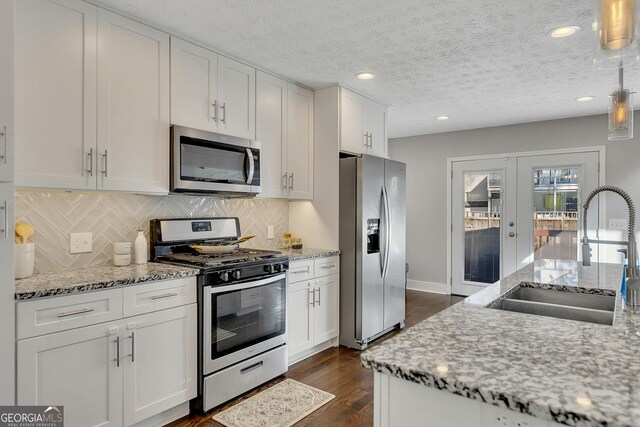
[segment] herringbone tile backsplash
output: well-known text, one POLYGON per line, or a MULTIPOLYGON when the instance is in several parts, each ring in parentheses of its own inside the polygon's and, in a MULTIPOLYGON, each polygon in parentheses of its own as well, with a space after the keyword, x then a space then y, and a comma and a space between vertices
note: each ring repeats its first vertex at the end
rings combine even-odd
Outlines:
POLYGON ((119 241, 134 241, 138 229, 142 227, 149 242, 149 221, 153 218, 235 216, 239 217, 242 234, 254 233, 258 236, 243 246, 262 248, 276 248, 288 226, 288 202, 283 201, 252 199, 231 199, 174 195, 164 196, 145 196, 122 194, 17 191, 16 196, 16 222, 30 223, 35 229, 35 234, 30 240, 36 244, 35 272, 46 272, 112 264, 112 243, 119 241), (70 232, 93 232, 93 252, 85 254, 69 254, 69 236, 70 232), (267 239, 267 225, 274 225, 275 239, 267 239))

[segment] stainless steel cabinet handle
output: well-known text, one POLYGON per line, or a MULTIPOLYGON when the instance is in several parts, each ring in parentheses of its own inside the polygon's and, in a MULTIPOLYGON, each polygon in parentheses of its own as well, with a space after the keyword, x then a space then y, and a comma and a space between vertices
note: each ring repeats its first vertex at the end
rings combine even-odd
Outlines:
POLYGON ((2 205, 0 206, 0 210, 2 210, 3 216, 3 227, 1 231, 3 235, 3 239, 7 239, 8 237, 8 226, 9 228, 8 221, 8 208, 7 201, 4 201, 2 205))
POLYGON ((0 131, 0 136, 4 137, 3 138, 4 146, 3 150, 3 154, 0 155, 0 159, 2 160, 4 164, 7 164, 7 144, 8 146, 7 140, 7 136, 6 125, 4 125, 0 131))
POLYGON ((221 106, 222 113, 221 122, 224 124, 226 124, 226 103, 223 102, 221 106))
POLYGON ((217 100, 215 100, 211 105, 213 108, 213 114, 211 118, 214 122, 217 122, 217 100))
POLYGON ((317 288, 318 298, 317 303, 319 307, 321 304, 321 288, 317 288))
POLYGON ((294 189, 294 175, 292 172, 289 176, 289 189, 292 190, 294 189))
POLYGON ((373 135, 371 132, 369 135, 369 148, 373 148, 373 135))
POLYGON ((334 264, 330 265, 328 265, 320 266, 321 269, 331 269, 336 267, 336 265, 334 264))
POLYGON ((103 173, 105 177, 108 177, 108 150, 105 150, 105 152, 102 156, 104 160, 104 168, 101 172, 103 173))
POLYGON ((307 273, 309 272, 308 267, 306 270, 290 271, 290 274, 296 274, 296 275, 298 274, 307 273))
POLYGON ((368 146, 368 132, 365 132, 364 135, 365 137, 364 144, 367 148, 368 146))
POLYGON ((312 301, 310 305, 315 308, 316 301, 315 297, 316 291, 315 287, 310 293, 312 297, 312 301))
POLYGON ((87 309, 82 309, 74 311, 62 313, 58 314, 57 317, 60 318, 68 317, 83 314, 89 313, 94 311, 94 309, 86 308, 87 309))
POLYGON ((286 190, 287 188, 287 178, 288 174, 286 171, 283 175, 283 190, 286 190))
POLYGON ((166 294, 165 294, 153 296, 149 299, 154 300, 155 300, 167 298, 178 296, 178 293, 168 293, 166 294))
POLYGON ((87 155, 89 159, 89 169, 85 171, 88 172, 90 176, 93 176, 93 149, 92 147, 87 155))
POLYGON ((115 341, 116 343, 116 352, 117 352, 115 361, 117 367, 120 367, 120 337, 118 336, 115 341))
POLYGON ((130 337, 129 337, 131 340, 131 355, 130 353, 131 361, 134 362, 135 362, 135 332, 132 331, 130 337))

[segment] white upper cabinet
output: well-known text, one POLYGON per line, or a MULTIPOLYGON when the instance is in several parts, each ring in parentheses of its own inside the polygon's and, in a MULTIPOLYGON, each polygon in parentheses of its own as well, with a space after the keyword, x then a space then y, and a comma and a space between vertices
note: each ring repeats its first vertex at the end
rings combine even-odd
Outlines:
POLYGON ((288 84, 288 124, 287 147, 287 163, 288 179, 287 186, 289 199, 313 199, 313 92, 292 84, 288 84))
POLYGON ((17 2, 16 37, 16 186, 31 188, 92 189, 161 194, 168 193, 169 117, 169 36, 132 20, 77 0, 31 0, 17 2))
POLYGON ((218 57, 216 53, 174 37, 171 37, 171 122, 182 126, 214 132, 218 132, 217 114, 217 77, 218 57))
POLYGON ((97 7, 78 0, 31 0, 16 2, 15 96, 16 152, 16 185, 20 187, 45 187, 71 189, 96 189, 96 86, 97 76, 96 61, 97 7))
POLYGON ((256 140, 261 143, 261 175, 262 191, 258 197, 297 199, 308 200, 313 199, 313 92, 262 72, 257 71, 256 96, 257 109, 256 114, 256 140))
POLYGON ((258 197, 273 198, 286 198, 287 194, 287 120, 288 82, 258 70, 256 80, 256 140, 261 143, 261 185, 262 191, 258 197))
MULTIPOLYGON (((0 182, 14 182, 14 176, 13 168, 14 160, 13 141, 15 132, 14 119, 14 56, 15 34, 14 30, 15 22, 14 18, 15 14, 15 6, 14 2, 2 2, 0 5, 0 52, 7 56, 0 63, 0 104, 0 182)), ((4 400, 0 396, 0 401, 4 400)))
POLYGON ((171 43, 171 123, 177 125, 221 133, 244 138, 255 139, 256 104, 256 69, 185 41, 173 37, 171 43))
POLYGON ((387 118, 386 107, 344 88, 340 88, 340 150, 356 154, 368 154, 387 158, 387 118))
POLYGON ((100 9, 98 15, 98 130, 97 145, 99 160, 98 189, 132 191, 148 193, 167 193, 169 185, 169 35, 108 11, 100 9))
POLYGON ((218 56, 218 91, 219 105, 218 132, 226 134, 255 140, 255 69, 249 66, 222 56, 218 56))

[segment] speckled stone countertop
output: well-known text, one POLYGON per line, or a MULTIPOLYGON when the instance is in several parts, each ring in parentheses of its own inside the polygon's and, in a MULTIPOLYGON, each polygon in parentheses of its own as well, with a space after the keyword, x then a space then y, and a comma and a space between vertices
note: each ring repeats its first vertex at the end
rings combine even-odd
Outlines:
POLYGON ((26 300, 66 294, 82 292, 168 279, 195 276, 200 270, 189 268, 151 262, 143 265, 132 265, 124 267, 108 266, 79 269, 57 272, 36 274, 29 278, 15 280, 15 300, 26 300))
POLYGON ((491 309, 485 306, 523 282, 558 285, 575 292, 609 293, 620 288, 622 265, 594 264, 590 267, 582 267, 575 262, 541 260, 522 269, 501 281, 363 353, 361 359, 364 366, 386 374, 551 421, 572 426, 640 426, 640 315, 626 312, 618 292, 613 326, 594 324, 491 309))
POLYGON ((315 249, 311 248, 295 249, 284 249, 280 248, 276 250, 278 250, 285 255, 289 257, 289 261, 297 261, 309 259, 320 258, 338 255, 341 253, 337 250, 315 249))

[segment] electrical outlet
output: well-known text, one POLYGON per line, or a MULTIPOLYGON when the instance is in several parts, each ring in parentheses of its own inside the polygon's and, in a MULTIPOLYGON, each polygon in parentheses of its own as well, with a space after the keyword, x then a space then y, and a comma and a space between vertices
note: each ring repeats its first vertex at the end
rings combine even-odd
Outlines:
POLYGON ((609 219, 608 224, 608 229, 613 230, 624 230, 626 231, 628 227, 628 220, 626 219, 609 219))
POLYGON ((87 232, 83 233, 70 233, 70 253, 73 254, 84 253, 88 253, 92 252, 92 232, 87 232))
POLYGON ((269 239, 273 239, 274 237, 274 226, 272 225, 268 225, 267 228, 267 238, 269 239))
POLYGON ((512 427, 512 423, 510 418, 506 415, 504 414, 501 414, 497 415, 496 420, 497 421, 496 426, 501 427, 512 427))

